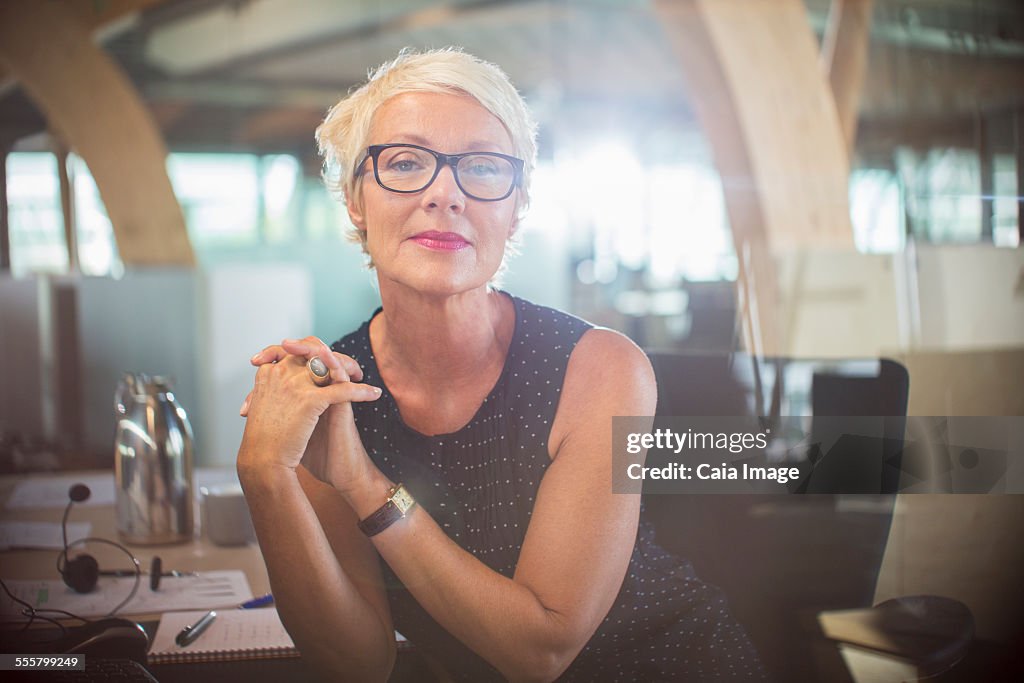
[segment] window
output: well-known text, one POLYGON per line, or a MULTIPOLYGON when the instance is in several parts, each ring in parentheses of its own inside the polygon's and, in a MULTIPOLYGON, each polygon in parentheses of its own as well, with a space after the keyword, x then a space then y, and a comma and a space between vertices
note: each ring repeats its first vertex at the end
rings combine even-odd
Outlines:
POLYGON ((904 213, 898 177, 890 171, 883 169, 862 169, 853 171, 850 176, 849 200, 854 239, 857 250, 863 253, 891 253, 901 251, 905 243, 904 213))
POLYGON ((207 246, 256 244, 261 241, 260 222, 262 206, 259 156, 246 154, 174 153, 169 156, 167 166, 172 185, 182 207, 192 243, 197 250, 207 246))
POLYGON ((993 205, 993 240, 996 246, 1007 247, 1017 247, 1020 243, 1020 233, 1018 227, 1018 202, 1023 200, 1017 196, 1017 179, 1016 160, 1013 154, 996 154, 994 160, 994 187, 995 195, 993 205))
POLYGON ((17 276, 35 272, 66 272, 68 264, 56 158, 52 153, 11 153, 7 156, 8 208, 12 274, 17 276))

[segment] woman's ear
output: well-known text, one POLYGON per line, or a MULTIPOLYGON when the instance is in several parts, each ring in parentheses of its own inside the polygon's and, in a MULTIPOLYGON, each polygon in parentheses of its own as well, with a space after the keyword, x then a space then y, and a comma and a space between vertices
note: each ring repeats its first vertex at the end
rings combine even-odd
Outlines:
POLYGON ((365 217, 362 204, 361 197, 357 195, 350 201, 346 201, 346 207, 351 223, 361 232, 366 232, 365 217))

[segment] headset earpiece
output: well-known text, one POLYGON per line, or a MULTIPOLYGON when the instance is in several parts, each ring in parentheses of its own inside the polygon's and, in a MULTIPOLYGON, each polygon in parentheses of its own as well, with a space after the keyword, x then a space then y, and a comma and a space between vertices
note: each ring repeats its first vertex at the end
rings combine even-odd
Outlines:
POLYGON ((62 573, 64 583, 74 590, 79 593, 87 593, 93 590, 97 584, 99 575, 99 569, 97 561, 90 555, 84 554, 65 561, 62 573))
POLYGON ((151 591, 158 591, 162 575, 162 559, 158 556, 154 556, 152 560, 150 575, 150 585, 151 591))

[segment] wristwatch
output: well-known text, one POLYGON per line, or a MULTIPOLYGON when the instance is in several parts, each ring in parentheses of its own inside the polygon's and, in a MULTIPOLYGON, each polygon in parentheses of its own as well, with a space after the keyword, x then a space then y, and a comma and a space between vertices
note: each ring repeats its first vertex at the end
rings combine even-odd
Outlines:
POLYGON ((400 519, 404 518, 409 510, 415 506, 416 502, 401 483, 389 490, 387 501, 373 513, 358 523, 359 529, 370 538, 384 530, 400 519))

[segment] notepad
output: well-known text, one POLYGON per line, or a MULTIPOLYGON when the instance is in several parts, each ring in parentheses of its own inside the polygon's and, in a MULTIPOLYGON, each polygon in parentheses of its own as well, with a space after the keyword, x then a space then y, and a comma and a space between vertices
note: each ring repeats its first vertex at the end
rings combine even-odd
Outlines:
POLYGON ((148 654, 148 663, 153 664, 165 664, 243 660, 299 656, 299 652, 282 624, 276 609, 270 608, 248 609, 234 609, 217 610, 217 618, 191 645, 180 647, 175 642, 175 637, 186 626, 196 623, 207 611, 170 612, 163 614, 148 654))

